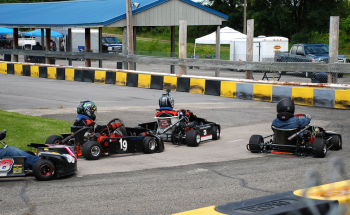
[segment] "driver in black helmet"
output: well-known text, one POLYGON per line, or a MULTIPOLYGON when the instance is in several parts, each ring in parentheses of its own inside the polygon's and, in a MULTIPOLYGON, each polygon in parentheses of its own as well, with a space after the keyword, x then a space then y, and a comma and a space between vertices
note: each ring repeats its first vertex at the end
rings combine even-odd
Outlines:
POLYGON ((159 99, 159 112, 157 112, 155 116, 158 117, 168 117, 177 116, 178 114, 178 112, 174 110, 173 111, 174 103, 174 99, 170 93, 170 89, 168 89, 166 94, 162 94, 162 95, 159 99))
POLYGON ((272 125, 273 126, 277 128, 286 129, 293 129, 298 128, 302 129, 303 128, 310 123, 312 117, 308 114, 307 113, 305 118, 301 118, 294 116, 295 108, 294 102, 290 99, 289 98, 285 98, 285 99, 280 100, 277 105, 277 112, 278 112, 277 116, 278 117, 273 120, 272 125))
POLYGON ((102 125, 97 125, 94 121, 96 118, 97 106, 92 101, 86 100, 87 101, 82 101, 77 108, 77 112, 78 114, 75 122, 74 123, 75 126, 92 126, 94 131, 100 133, 104 131, 113 131, 118 128, 124 125, 123 124, 122 122, 113 123, 109 125, 105 125, 101 126, 102 125))
POLYGON ((162 95, 159 100, 159 104, 160 108, 159 107, 159 112, 157 112, 155 116, 158 117, 169 117, 182 115, 188 117, 190 123, 188 124, 191 128, 199 123, 195 120, 197 120, 197 116, 194 113, 187 109, 181 109, 177 111, 173 110, 174 104, 174 99, 170 93, 170 89, 167 89, 167 93, 162 95))

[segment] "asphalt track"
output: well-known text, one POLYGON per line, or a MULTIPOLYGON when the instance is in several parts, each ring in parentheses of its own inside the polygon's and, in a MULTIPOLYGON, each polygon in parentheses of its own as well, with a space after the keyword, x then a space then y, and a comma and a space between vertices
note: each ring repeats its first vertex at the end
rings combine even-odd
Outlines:
MULTIPOLYGON (((251 134, 269 135, 271 122, 276 115, 276 104, 178 92, 171 92, 175 99, 175 109, 185 108, 190 109, 199 116, 222 125, 221 140, 203 142, 199 147, 175 146, 170 143, 165 143, 165 152, 153 154, 133 154, 108 156, 96 161, 87 161, 79 158, 78 164, 79 172, 75 175, 47 182, 36 181, 34 177, 10 178, 0 179, 0 214, 153 214, 170 214, 212 205, 218 205, 271 194, 303 188, 313 182, 322 184, 349 178, 349 120, 350 112, 346 110, 329 109, 300 106, 296 107, 296 113, 308 113, 312 115, 312 123, 343 134, 343 149, 339 151, 329 151, 326 158, 319 158, 269 154, 252 154, 245 149, 251 134), (344 173, 338 176, 332 164, 339 161, 343 164, 344 173)), ((97 122, 103 124, 116 117, 122 118, 127 126, 137 126, 138 123, 152 121, 158 104, 158 99, 163 92, 158 90, 55 80, 0 74, 0 109, 38 116, 71 121, 75 119, 76 107, 81 100, 91 99, 98 105, 97 122)))

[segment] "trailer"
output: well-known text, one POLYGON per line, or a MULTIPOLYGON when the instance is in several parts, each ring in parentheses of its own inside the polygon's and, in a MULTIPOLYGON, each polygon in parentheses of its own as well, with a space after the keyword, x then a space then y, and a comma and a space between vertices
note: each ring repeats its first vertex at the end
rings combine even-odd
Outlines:
MULTIPOLYGON (((73 28, 75 29, 71 29, 72 37, 72 52, 81 52, 81 51, 85 50, 85 29, 83 28, 73 28), (84 49, 81 48, 84 47, 84 49)), ((98 29, 90 29, 91 38, 90 43, 91 41, 91 51, 94 52, 98 53, 99 51, 99 42, 98 37, 99 39, 99 34, 98 29)), ((56 32, 63 34, 64 46, 64 50, 69 50, 67 49, 68 45, 68 29, 55 29, 56 32)), ((57 45, 57 47, 60 47, 60 43, 55 41, 57 45)))
MULTIPOLYGON (((276 52, 283 52, 288 51, 288 47, 289 39, 284 37, 273 36, 269 37, 263 36, 260 36, 253 38, 253 62, 274 62, 274 57, 276 52)), ((232 39, 230 43, 230 61, 246 61, 246 39, 232 39)))

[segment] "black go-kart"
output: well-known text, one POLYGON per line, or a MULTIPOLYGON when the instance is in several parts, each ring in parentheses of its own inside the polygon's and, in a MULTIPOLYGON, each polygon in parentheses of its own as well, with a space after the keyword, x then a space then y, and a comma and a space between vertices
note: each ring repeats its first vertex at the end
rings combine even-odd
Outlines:
POLYGON ((165 117, 155 117, 157 121, 153 122, 139 124, 142 128, 149 129, 153 131, 158 135, 165 141, 169 141, 176 145, 188 144, 187 146, 195 147, 199 146, 201 141, 210 140, 219 140, 221 133, 221 125, 216 123, 207 121, 206 119, 197 117, 195 122, 189 122, 189 118, 180 112, 179 116, 165 117))
MULTIPOLYGON (((307 125, 304 129, 282 129, 271 126, 274 131, 274 134, 264 137, 260 135, 252 135, 247 145, 247 149, 253 153, 268 153, 283 154, 306 155, 304 156, 310 155, 321 158, 324 158, 329 150, 338 150, 342 149, 342 139, 341 134, 331 131, 326 131, 324 128, 307 125), (272 139, 266 141, 266 139, 270 138, 272 139)), ((294 116, 301 117, 305 117, 305 114, 298 114, 294 116)))
MULTIPOLYGON (((12 156, 0 157, 0 177, 12 177, 25 176, 33 174, 37 180, 45 181, 64 176, 68 175, 73 174, 77 171, 77 159, 74 154, 72 150, 68 147, 61 146, 51 147, 53 148, 41 147, 43 145, 41 144, 30 143, 32 144, 27 145, 38 149, 36 154, 31 151, 23 151, 29 154, 39 156, 40 158, 34 165, 32 169, 28 169, 24 168, 25 160, 26 162, 27 157, 23 156, 12 156)), ((0 142, 5 148, 9 146, 2 140, 6 137, 6 130, 0 131, 0 142)))
MULTIPOLYGON (((77 126, 71 125, 71 133, 67 133, 58 135, 53 135, 47 138, 45 142, 45 146, 60 145, 66 145, 73 146, 77 156, 82 156, 88 160, 97 160, 103 155, 131 153, 142 152, 148 154, 164 151, 164 144, 161 138, 148 129, 138 127, 132 128, 123 126, 110 133, 108 131, 99 133, 93 133, 91 127, 83 126, 77 126)), ((121 121, 120 119, 116 118, 107 123, 110 124, 116 121, 121 121)))

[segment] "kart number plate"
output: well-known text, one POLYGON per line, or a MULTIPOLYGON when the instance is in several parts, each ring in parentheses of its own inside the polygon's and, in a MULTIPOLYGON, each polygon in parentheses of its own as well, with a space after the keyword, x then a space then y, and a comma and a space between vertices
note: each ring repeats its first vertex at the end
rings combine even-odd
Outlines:
POLYGON ((167 128, 170 124, 170 121, 166 119, 159 119, 159 128, 163 129, 167 128))
POLYGON ((126 140, 122 140, 122 137, 119 141, 120 145, 120 147, 123 151, 127 151, 127 149, 128 145, 126 140))
POLYGON ((4 173, 5 171, 6 175, 8 171, 9 172, 11 170, 14 163, 14 160, 11 158, 6 158, 1 160, 0 158, 0 173, 4 173))

